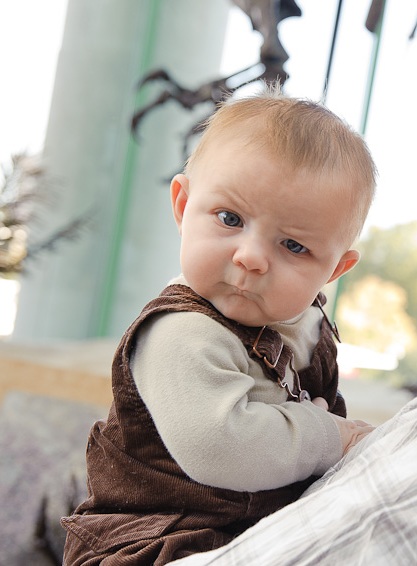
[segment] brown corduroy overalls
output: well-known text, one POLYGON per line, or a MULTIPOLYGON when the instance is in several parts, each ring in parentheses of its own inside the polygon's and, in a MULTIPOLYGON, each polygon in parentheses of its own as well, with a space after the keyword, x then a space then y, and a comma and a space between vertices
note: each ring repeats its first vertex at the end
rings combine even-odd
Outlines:
MULTIPOLYGON (((80 505, 72 516, 63 518, 62 523, 67 530, 64 565, 68 566, 105 564, 109 566, 124 565, 152 565, 159 566, 194 553, 207 551, 223 545, 265 516, 296 500, 316 477, 277 489, 253 493, 241 492, 202 485, 190 479, 168 453, 140 396, 130 369, 130 359, 135 346, 137 330, 142 322, 152 315, 163 312, 190 311, 203 313, 229 328, 240 338, 250 354, 262 365, 265 375, 276 382, 284 379, 285 369, 292 353, 283 343, 279 333, 267 327, 263 330, 244 326, 224 317, 208 302, 183 285, 171 285, 145 307, 141 314, 125 333, 114 356, 112 378, 114 399, 107 421, 98 421, 92 428, 87 447, 88 499, 80 505)), ((336 349, 330 328, 324 319, 320 339, 313 353, 310 366, 299 372, 302 387, 309 391, 312 398, 322 395, 327 401, 331 411, 342 416, 346 416, 345 403, 337 390, 338 376, 336 361, 336 349)))

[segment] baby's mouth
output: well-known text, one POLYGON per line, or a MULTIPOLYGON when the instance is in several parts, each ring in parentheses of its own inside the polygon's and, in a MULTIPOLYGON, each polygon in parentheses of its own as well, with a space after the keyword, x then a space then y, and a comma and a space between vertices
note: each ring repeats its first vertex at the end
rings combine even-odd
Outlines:
POLYGON ((256 294, 249 290, 238 286, 232 285, 232 292, 237 295, 252 300, 256 297, 256 294))

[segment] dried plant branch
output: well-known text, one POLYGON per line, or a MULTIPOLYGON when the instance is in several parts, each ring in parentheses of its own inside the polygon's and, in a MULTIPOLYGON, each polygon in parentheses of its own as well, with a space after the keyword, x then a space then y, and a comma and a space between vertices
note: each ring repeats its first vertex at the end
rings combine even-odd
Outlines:
POLYGON ((23 271, 27 261, 36 259, 42 251, 54 251, 58 243, 67 240, 74 240, 79 236, 91 213, 85 214, 73 220, 57 230, 49 236, 38 241, 31 242, 29 237, 28 224, 35 224, 37 211, 43 208, 48 213, 48 208, 45 204, 47 197, 47 193, 50 194, 51 182, 39 156, 22 153, 12 156, 9 169, 3 168, 3 180, 0 190, 0 276, 12 275, 23 271))

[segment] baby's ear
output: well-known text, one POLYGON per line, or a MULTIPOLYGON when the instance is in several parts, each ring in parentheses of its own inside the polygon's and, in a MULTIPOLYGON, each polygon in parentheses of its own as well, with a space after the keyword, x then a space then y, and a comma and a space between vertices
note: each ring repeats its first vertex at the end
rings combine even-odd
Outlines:
POLYGON ((188 199, 189 189, 189 180, 184 174, 178 174, 174 176, 171 182, 170 190, 171 192, 171 199, 172 209, 175 221, 181 235, 181 229, 183 216, 186 204, 188 199))
POLYGON ((342 257, 336 267, 331 277, 329 278, 328 283, 329 283, 337 279, 352 269, 353 269, 360 259, 360 253, 356 250, 348 250, 342 257))

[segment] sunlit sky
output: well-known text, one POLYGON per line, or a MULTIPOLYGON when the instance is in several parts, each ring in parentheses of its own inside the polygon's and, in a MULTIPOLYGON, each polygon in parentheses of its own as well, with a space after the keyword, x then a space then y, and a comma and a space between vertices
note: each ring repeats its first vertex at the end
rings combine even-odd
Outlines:
MULTIPOLYGON (((416 219, 417 214, 409 204, 416 187, 415 154, 417 127, 417 112, 414 107, 417 96, 417 36, 413 41, 408 38, 417 18, 417 3, 413 0, 388 0, 384 22, 383 33, 366 137, 380 172, 378 195, 369 219, 368 225, 388 226, 416 219)), ((2 79, 0 95, 0 162, 6 162, 11 154, 22 150, 37 151, 42 148, 47 123, 55 71, 64 25, 67 0, 15 0, 0 3, 0 60, 2 79)), ((303 12, 302 18, 289 18, 279 26, 281 40, 290 57, 285 67, 291 76, 285 87, 289 94, 319 99, 322 93, 337 5, 337 0, 320 0, 320 6, 310 0, 297 0, 303 12)), ((347 0, 343 5, 340 30, 328 90, 327 105, 359 130, 370 62, 373 38, 364 26, 370 3, 347 0)), ((259 34, 252 32, 248 18, 236 7, 231 10, 221 72, 227 74, 256 61, 261 40, 259 34)))
POLYGON ((8 160, 11 154, 24 150, 37 151, 42 147, 47 123, 54 79, 56 64, 62 37, 67 0, 8 0, 0 2, 0 66, 1 78, 0 99, 0 161, 3 163, 8 160))

